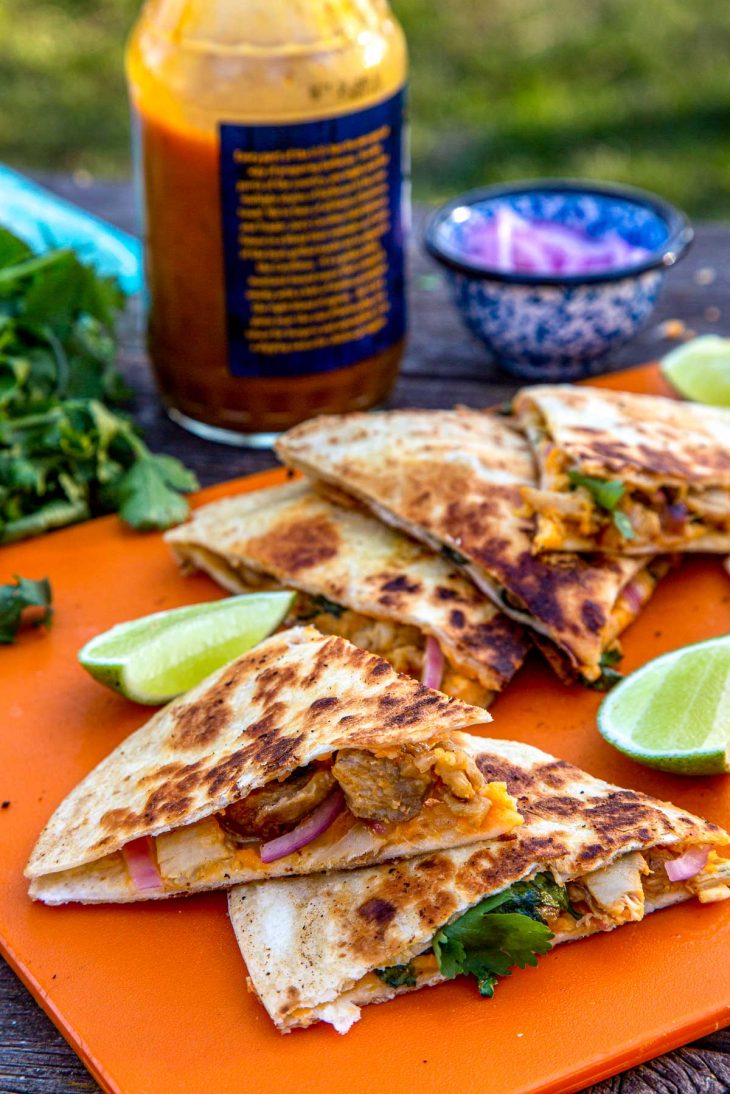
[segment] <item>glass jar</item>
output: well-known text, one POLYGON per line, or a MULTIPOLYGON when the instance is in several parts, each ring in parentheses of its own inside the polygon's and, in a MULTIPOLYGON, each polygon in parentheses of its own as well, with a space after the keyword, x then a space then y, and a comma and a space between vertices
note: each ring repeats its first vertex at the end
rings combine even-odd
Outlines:
POLYGON ((315 414, 367 408, 384 399, 395 381, 405 335, 403 177, 403 126, 406 53, 403 35, 384 0, 148 0, 127 47, 127 70, 135 127, 135 156, 146 246, 149 350, 159 389, 170 416, 194 433, 234 444, 266 444, 279 431, 315 414))

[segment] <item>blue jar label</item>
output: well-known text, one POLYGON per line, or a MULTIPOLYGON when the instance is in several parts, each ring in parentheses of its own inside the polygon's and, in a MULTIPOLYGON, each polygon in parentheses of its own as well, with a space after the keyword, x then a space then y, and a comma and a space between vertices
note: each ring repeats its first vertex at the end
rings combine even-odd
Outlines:
POLYGON ((340 369, 383 351, 402 339, 405 329, 404 232, 402 204, 404 91, 378 105, 346 116, 293 125, 220 125, 220 168, 229 370, 235 376, 262 377, 297 376, 340 369))

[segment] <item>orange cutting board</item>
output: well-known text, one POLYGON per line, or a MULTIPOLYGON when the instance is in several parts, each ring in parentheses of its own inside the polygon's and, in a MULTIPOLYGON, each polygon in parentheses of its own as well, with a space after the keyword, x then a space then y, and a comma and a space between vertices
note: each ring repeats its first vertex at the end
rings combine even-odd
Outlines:
MULTIPOLYGON (((21 871, 41 828, 59 801, 103 757, 151 714, 94 683, 76 663, 75 652, 89 637, 123 620, 222 594, 206 577, 181 578, 159 534, 135 535, 112 516, 0 551, 0 582, 17 573, 30 578, 51 577, 56 615, 50 633, 25 632, 16 646, 0 650, 0 801, 11 803, 0 811, 0 941, 3 953, 105 1090, 130 1094, 207 1094, 218 1091, 372 1094, 380 1090, 506 1094, 573 1091, 730 1022, 730 903, 702 906, 694 902, 655 914, 643 922, 559 949, 501 982, 493 1000, 481 1000, 472 981, 464 978, 369 1009, 345 1038, 324 1025, 281 1037, 246 987, 245 970, 227 919, 224 894, 124 906, 46 908, 29 902, 21 871)), ((615 753, 597 734, 594 717, 601 696, 578 687, 566 690, 535 657, 493 707, 493 735, 527 741, 623 786, 658 795, 721 824, 730 825, 730 777, 684 779, 650 771, 615 753)), ((666 650, 730 631, 730 580, 717 559, 695 558, 668 577, 624 639, 627 671, 666 650)), ((605 378, 606 386, 665 392, 656 369, 649 367, 605 378)), ((280 481, 276 470, 205 491, 199 501, 280 481)))

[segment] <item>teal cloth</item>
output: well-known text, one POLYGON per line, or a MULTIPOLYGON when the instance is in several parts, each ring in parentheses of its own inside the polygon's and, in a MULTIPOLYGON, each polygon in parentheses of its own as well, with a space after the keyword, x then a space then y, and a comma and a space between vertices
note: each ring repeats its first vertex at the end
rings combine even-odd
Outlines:
POLYGON ((82 259, 92 264, 101 274, 115 277, 126 294, 131 295, 143 291, 142 247, 139 240, 75 206, 0 163, 0 224, 22 238, 36 251, 41 252, 54 247, 67 246, 74 248, 82 259))

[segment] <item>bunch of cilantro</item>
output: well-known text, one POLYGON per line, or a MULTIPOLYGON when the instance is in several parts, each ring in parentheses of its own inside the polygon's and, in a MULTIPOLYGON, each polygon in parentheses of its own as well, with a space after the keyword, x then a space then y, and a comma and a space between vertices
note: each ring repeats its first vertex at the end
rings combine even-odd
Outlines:
MULTIPOLYGON (((547 925, 556 915, 566 912, 577 919, 580 915, 572 908, 565 888, 557 883, 550 873, 543 872, 526 882, 519 882, 502 892, 484 899, 434 936, 432 946, 441 974, 450 979, 462 974, 474 975, 483 996, 491 997, 499 977, 508 976, 514 966, 523 967, 536 965, 538 956, 548 953, 554 936, 547 925)), ((378 976, 392 987, 415 986, 417 979, 411 963, 376 970, 378 976)))
POLYGON ((14 541, 114 510, 132 527, 142 530, 166 528, 186 518, 188 505, 181 494, 197 488, 196 476, 174 457, 151 454, 129 417, 116 409, 133 395, 114 366, 115 348, 114 328, 124 300, 114 280, 100 276, 68 249, 55 249, 38 256, 10 232, 0 227, 0 544, 14 541))

